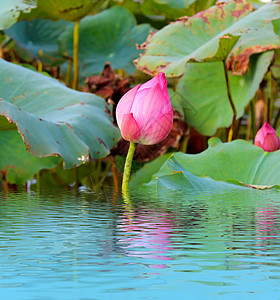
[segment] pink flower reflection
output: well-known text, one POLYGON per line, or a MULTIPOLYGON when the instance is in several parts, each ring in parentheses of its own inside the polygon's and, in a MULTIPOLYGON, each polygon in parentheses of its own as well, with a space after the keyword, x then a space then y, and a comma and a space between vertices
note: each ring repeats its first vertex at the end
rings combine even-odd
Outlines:
MULTIPOLYGON (((123 232, 123 236, 119 241, 127 256, 163 260, 161 261, 173 260, 168 255, 168 250, 174 249, 171 246, 171 242, 169 239, 173 229, 173 223, 166 213, 161 215, 154 211, 146 211, 144 212, 136 213, 132 216, 131 214, 124 214, 118 227, 119 230, 123 232)), ((167 267, 165 264, 154 264, 149 266, 152 268, 163 269, 167 267)))
MULTIPOLYGON (((256 245, 259 246, 265 246, 268 244, 268 240, 275 239, 276 239, 276 235, 278 235, 279 234, 275 232, 279 230, 277 222, 279 218, 279 214, 277 210, 273 208, 267 207, 263 207, 265 208, 257 208, 255 215, 256 223, 255 221, 256 227, 256 233, 257 237, 256 239, 260 242, 256 245)), ((262 249, 266 251, 266 248, 262 249)))

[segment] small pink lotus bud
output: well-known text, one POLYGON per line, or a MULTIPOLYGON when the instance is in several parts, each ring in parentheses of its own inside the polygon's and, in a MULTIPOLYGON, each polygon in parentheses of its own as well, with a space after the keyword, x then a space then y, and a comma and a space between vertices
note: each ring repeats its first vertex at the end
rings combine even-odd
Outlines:
POLYGON ((264 124, 257 133, 256 135, 254 144, 259 147, 261 147, 264 151, 271 152, 278 150, 280 147, 280 142, 278 136, 276 132, 269 124, 270 123, 265 122, 264 124))
POLYGON ((130 142, 139 143, 146 145, 156 144, 165 139, 172 129, 173 119, 173 111, 167 88, 167 83, 164 72, 160 74, 142 85, 138 85, 130 90, 120 99, 116 109, 116 116, 118 125, 121 131, 122 137, 130 142))

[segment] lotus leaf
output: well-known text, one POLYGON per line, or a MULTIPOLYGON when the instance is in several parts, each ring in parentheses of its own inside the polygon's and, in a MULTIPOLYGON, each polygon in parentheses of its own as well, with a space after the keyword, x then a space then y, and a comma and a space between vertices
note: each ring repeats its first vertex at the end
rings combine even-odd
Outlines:
POLYGON ((113 125, 108 114, 104 111, 109 109, 105 104, 103 99, 92 94, 79 92, 70 89, 60 83, 56 80, 38 73, 0 59, 0 78, 2 83, 0 87, 0 94, 2 99, 0 102, 0 115, 5 116, 10 123, 6 122, 3 127, 6 130, 10 129, 15 130, 15 123, 29 152, 39 157, 53 156, 58 155, 62 157, 67 168, 79 165, 89 157, 96 158, 106 156, 110 150, 120 138, 119 130, 113 125))
POLYGON ((0 3, 0 30, 6 29, 13 25, 17 21, 19 17, 22 12, 28 13, 34 8, 36 8, 37 4, 36 5, 36 0, 11 0, 7 1, 5 0, 1 0, 0 3))
MULTIPOLYGON (((103 70, 104 65, 108 60, 114 69, 124 69, 129 72, 135 71, 132 61, 138 56, 139 52, 136 47, 136 43, 141 43, 147 38, 150 28, 147 24, 136 26, 136 22, 133 16, 129 11, 122 7, 115 6, 96 15, 84 18, 80 23, 79 48, 79 60, 80 72, 85 77, 90 76, 103 70)), ((74 27, 70 26, 60 38, 60 43, 62 51, 69 56, 73 57, 73 33, 74 27)))
POLYGON ((0 170, 2 174, 5 178, 7 182, 14 184, 22 184, 31 178, 37 172, 42 169, 49 169, 55 167, 61 161, 61 157, 55 157, 53 156, 40 158, 32 154, 27 151, 25 146, 20 135, 17 130, 4 130, 3 125, 7 119, 2 116, 0 118, 0 170))
POLYGON ((271 21, 279 19, 280 13, 280 7, 278 2, 268 3, 252 13, 252 6, 244 1, 236 0, 227 2, 219 2, 214 6, 191 17, 184 17, 165 27, 149 37, 142 47, 145 51, 143 54, 136 62, 138 68, 145 72, 153 75, 163 71, 168 76, 180 76, 185 72, 186 62, 204 62, 221 61, 226 60, 228 69, 234 74, 243 75, 249 70, 249 60, 251 55, 267 51, 273 49, 278 49, 280 46, 279 38, 275 32, 271 21))
POLYGON ((35 59, 39 59, 46 64, 51 65, 57 65, 62 63, 66 60, 63 59, 58 46, 57 40, 61 33, 65 31, 67 25, 69 25, 69 22, 62 20, 54 22, 49 20, 37 19, 31 21, 22 21, 15 24, 12 27, 5 31, 7 35, 14 39, 17 52, 21 58, 27 61, 31 61, 35 59), (42 55, 39 54, 40 50, 42 51, 42 55))
POLYGON ((208 8, 215 3, 215 0, 178 0, 180 1, 174 0, 150 0, 144 1, 141 5, 141 9, 145 15, 163 15, 167 17, 165 18, 171 19, 175 19, 187 15, 189 16, 194 14, 199 11, 204 10, 208 8))
POLYGON ((37 4, 38 10, 44 13, 51 19, 62 19, 70 21, 75 21, 81 19, 92 12, 96 11, 100 6, 104 5, 108 1, 100 0, 47 0, 49 1, 43 0, 37 0, 37 4))
MULTIPOLYGON (((175 109, 183 114, 185 120, 194 127, 202 134, 208 136, 212 136, 218 128, 227 127, 231 125, 233 113, 228 98, 226 84, 222 62, 208 62, 210 63, 190 64, 182 77, 179 81, 176 90, 171 99, 174 104, 175 109)), ((243 76, 229 74, 229 80, 232 97, 237 111, 237 118, 242 116, 245 108, 253 97, 258 89, 261 82, 273 58, 273 50, 259 55, 255 55, 251 58, 250 67, 247 73, 243 76)))
MULTIPOLYGON (((280 184, 280 175, 278 171, 280 166, 280 151, 268 153, 246 141, 242 140, 238 140, 228 143, 223 143, 217 138, 211 138, 209 141, 209 148, 202 153, 193 155, 189 154, 177 153, 173 154, 167 162, 164 162, 159 170, 155 172, 148 183, 144 179, 140 188, 152 191, 165 188, 177 190, 175 189, 188 190, 189 188, 202 189, 207 189, 208 184, 211 191, 214 188, 220 189, 221 185, 225 187, 228 184, 240 187, 240 186, 258 189, 264 189, 280 184), (210 178, 203 178, 206 176, 210 178)), ((141 185, 138 179, 136 187, 132 181, 130 187, 135 189, 141 185)), ((229 189, 233 187, 228 185, 229 189)), ((148 164, 145 168, 149 168, 148 164)))

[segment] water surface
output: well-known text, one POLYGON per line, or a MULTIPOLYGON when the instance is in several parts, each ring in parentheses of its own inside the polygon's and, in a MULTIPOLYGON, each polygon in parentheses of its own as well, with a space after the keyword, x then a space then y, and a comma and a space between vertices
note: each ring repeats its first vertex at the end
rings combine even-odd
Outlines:
POLYGON ((0 226, 0 279, 1 299, 24 300, 75 299, 79 300, 98 299, 195 299, 264 299, 268 296, 272 299, 280 299, 280 236, 279 232, 280 214, 280 191, 266 191, 244 190, 231 193, 222 193, 192 192, 185 194, 170 193, 160 197, 145 195, 135 195, 125 201, 108 189, 99 194, 82 189, 78 192, 71 191, 21 192, 1 193, 0 226))

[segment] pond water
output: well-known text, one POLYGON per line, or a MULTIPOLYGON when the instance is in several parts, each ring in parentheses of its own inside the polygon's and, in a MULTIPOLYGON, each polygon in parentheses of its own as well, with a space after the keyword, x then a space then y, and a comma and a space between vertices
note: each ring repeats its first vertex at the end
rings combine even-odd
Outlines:
POLYGON ((83 189, 78 191, 20 192, 1 193, 0 242, 0 262, 1 268, 0 279, 1 299, 10 300, 27 300, 74 299, 80 300, 97 299, 239 299, 280 299, 280 192, 255 190, 213 193, 192 192, 185 194, 170 193, 158 198, 153 195, 131 195, 130 199, 123 200, 108 188, 102 193, 96 193, 83 189))

